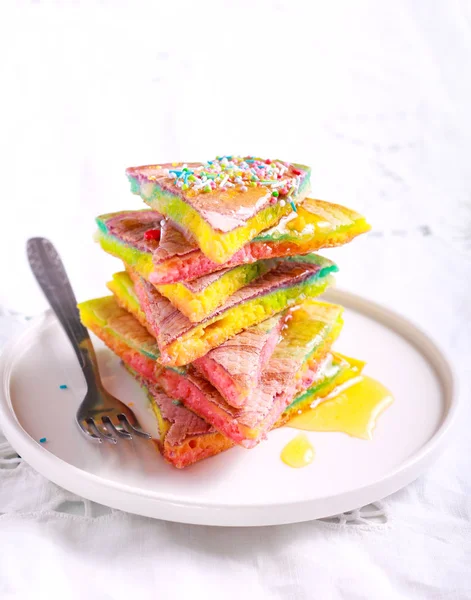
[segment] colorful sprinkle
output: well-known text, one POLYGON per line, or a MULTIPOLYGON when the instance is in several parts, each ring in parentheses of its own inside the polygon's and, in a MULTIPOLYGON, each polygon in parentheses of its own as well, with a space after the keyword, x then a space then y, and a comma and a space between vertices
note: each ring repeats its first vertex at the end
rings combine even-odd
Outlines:
POLYGON ((275 189, 272 193, 272 196, 277 197, 279 196, 279 192, 276 190, 275 189))
POLYGON ((182 404, 182 402, 178 400, 172 400, 172 404, 173 404, 177 406, 181 406, 182 404))
POLYGON ((129 402, 128 405, 130 407, 134 406, 134 402, 129 402))
POLYGON ((58 387, 61 389, 66 389, 69 387, 65 384, 62 384, 58 387))
POLYGON ((303 172, 290 164, 272 160, 249 157, 245 158, 228 155, 211 160, 197 168, 190 169, 185 165, 168 170, 168 176, 178 188, 184 191, 190 190, 207 193, 217 188, 224 190, 237 185, 239 190, 243 192, 247 191, 249 187, 265 186, 279 192, 272 197, 292 195, 297 192, 301 183, 303 172))
POLYGON ((291 199, 290 204, 291 206, 293 211, 296 212, 297 212, 297 210, 296 206, 292 200, 291 199))
POLYGON ((161 232, 160 229, 148 229, 144 234, 145 241, 146 240, 151 241, 149 240, 159 241, 161 236, 161 232))
POLYGON ((43 438, 40 438, 39 442, 41 443, 45 443, 47 442, 47 438, 45 437, 41 437, 43 438))

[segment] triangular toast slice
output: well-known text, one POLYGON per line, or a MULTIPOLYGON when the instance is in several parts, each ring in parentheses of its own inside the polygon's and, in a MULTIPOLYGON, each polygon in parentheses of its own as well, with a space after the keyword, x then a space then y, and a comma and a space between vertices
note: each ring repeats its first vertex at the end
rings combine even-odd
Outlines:
POLYGON ((266 274, 234 294, 211 315, 199 323, 192 323, 150 284, 134 272, 115 274, 108 286, 123 306, 130 310, 144 313, 148 327, 158 342, 161 354, 160 363, 171 366, 180 366, 190 363, 231 338, 238 333, 290 307, 300 303, 305 298, 311 298, 321 294, 332 281, 331 273, 337 270, 336 266, 326 258, 314 255, 287 258, 266 274), (132 309, 137 304, 140 309, 132 309))
POLYGON ((131 183, 132 192, 140 195, 149 206, 175 223, 179 229, 195 240, 202 252, 214 262, 222 264, 260 232, 278 223, 283 216, 296 209, 296 204, 306 197, 309 190, 310 167, 277 160, 272 161, 253 157, 224 156, 205 163, 171 163, 128 168, 126 173, 131 183))
POLYGON ((156 285, 178 283, 195 280, 214 272, 239 266, 243 267, 260 260, 311 253, 323 248, 337 246, 347 243, 357 236, 369 231, 370 227, 365 218, 351 209, 325 201, 306 198, 297 210, 282 219, 278 225, 262 232, 242 248, 224 265, 211 261, 199 249, 196 243, 187 239, 170 221, 163 219, 161 215, 148 210, 124 211, 102 215, 97 218, 98 230, 96 238, 104 250, 119 258, 131 266, 143 277, 156 285))
MULTIPOLYGON (((192 322, 200 322, 212 313, 237 291, 269 270, 275 264, 273 260, 263 260, 226 268, 219 266, 218 270, 203 275, 191 281, 162 284, 155 283, 156 289, 192 322)), ((161 232, 169 230, 161 222, 162 216, 149 210, 128 211, 102 216, 97 219, 100 228, 96 237, 104 250, 121 259, 127 267, 131 267, 146 280, 150 281, 153 268, 152 255, 159 247, 161 232)))

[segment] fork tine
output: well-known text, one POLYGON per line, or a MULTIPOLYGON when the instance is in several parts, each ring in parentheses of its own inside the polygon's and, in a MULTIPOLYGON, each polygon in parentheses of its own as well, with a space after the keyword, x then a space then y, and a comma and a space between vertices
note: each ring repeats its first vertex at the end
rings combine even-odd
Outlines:
POLYGON ((128 419, 126 415, 121 413, 122 414, 118 414, 118 418, 126 427, 129 430, 137 435, 146 439, 150 439, 151 438, 150 434, 149 434, 145 432, 139 427, 137 427, 131 424, 128 419))
POLYGON ((105 416, 101 418, 105 426, 110 428, 112 432, 117 433, 115 434, 125 439, 132 439, 132 435, 121 426, 119 425, 114 424, 110 418, 111 417, 105 416))
POLYGON ((139 427, 138 427, 131 425, 132 431, 137 435, 145 439, 151 439, 152 436, 146 432, 145 432, 139 427))
POLYGON ((85 420, 88 425, 102 438, 114 444, 118 443, 117 442, 117 439, 106 431, 99 427, 98 426, 94 420, 94 419, 89 417, 85 420))
POLYGON ((94 440, 95 442, 102 443, 102 440, 100 436, 92 432, 86 420, 81 421, 77 419, 76 423, 77 422, 79 426, 83 433, 94 440))

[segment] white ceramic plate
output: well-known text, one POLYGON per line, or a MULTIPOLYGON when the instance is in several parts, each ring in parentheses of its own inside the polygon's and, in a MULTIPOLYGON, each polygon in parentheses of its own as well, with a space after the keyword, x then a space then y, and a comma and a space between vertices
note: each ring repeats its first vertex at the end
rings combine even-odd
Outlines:
MULTIPOLYGON (((345 307, 345 327, 335 347, 340 351, 367 361, 366 373, 380 380, 393 392, 396 401, 380 418, 372 441, 355 439, 339 433, 308 433, 317 453, 311 466, 301 469, 288 468, 279 458, 282 447, 297 434, 293 429, 285 428, 272 432, 268 440, 252 450, 235 448, 181 471, 168 466, 155 450, 153 444, 142 440, 96 445, 83 436, 74 421, 74 414, 85 390, 85 384, 70 344, 51 312, 36 320, 23 335, 7 347, 0 360, 1 389, 0 396, 0 424, 11 444, 24 459, 45 476, 68 490, 103 504, 131 512, 161 519, 195 524, 249 526, 296 522, 334 515, 385 497, 415 479, 437 454, 449 430, 456 405, 451 367, 433 342, 403 318, 375 304, 345 292, 334 290, 324 297, 345 307), (48 443, 38 443, 45 436, 48 443), (58 388, 65 383, 69 389, 58 388)), ((149 411, 144 394, 112 354, 95 339, 105 386, 120 399, 135 402, 135 411, 143 418, 149 411)))

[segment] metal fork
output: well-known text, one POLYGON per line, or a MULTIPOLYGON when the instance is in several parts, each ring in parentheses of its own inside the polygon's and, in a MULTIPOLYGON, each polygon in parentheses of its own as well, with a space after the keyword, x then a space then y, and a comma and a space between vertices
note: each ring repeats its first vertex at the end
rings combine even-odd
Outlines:
POLYGON ((82 431, 95 441, 101 443, 104 439, 116 445, 118 438, 130 440, 135 435, 149 439, 151 436, 140 429, 138 422, 134 414, 128 407, 105 390, 100 378, 97 361, 93 346, 87 330, 80 321, 76 300, 69 280, 59 255, 51 242, 44 238, 38 237, 27 240, 27 254, 31 268, 40 286, 71 342, 78 359, 87 383, 87 393, 76 414, 76 420, 82 431))

